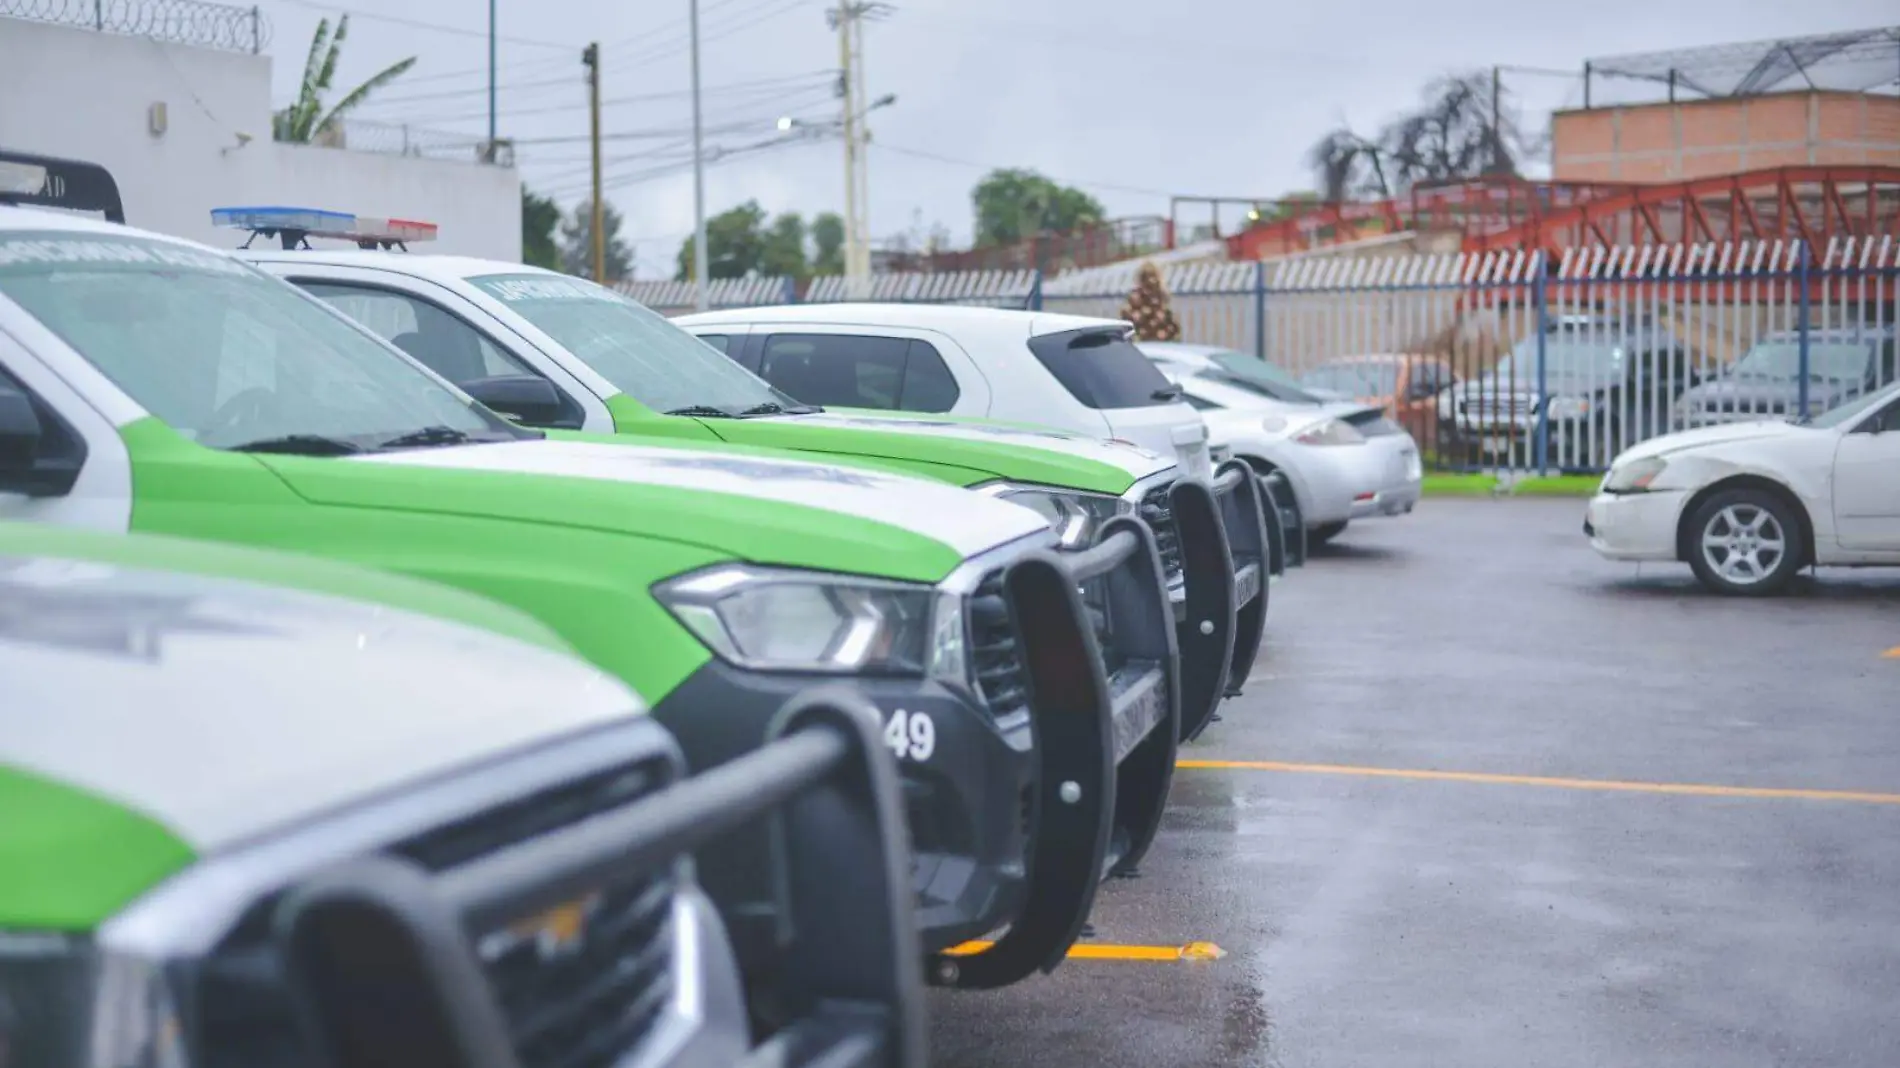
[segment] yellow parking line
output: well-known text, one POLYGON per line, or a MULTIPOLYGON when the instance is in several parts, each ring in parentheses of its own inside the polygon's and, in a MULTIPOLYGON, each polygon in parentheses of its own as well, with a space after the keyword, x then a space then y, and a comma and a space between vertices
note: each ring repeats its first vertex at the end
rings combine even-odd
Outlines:
POLYGON ((1518 785, 1581 790, 1768 799, 1794 799, 1900 805, 1900 794, 1859 791, 1744 787, 1701 784, 1584 779, 1503 774, 1259 761, 1185 760, 1177 761, 1177 767, 1186 769, 1249 770, 1488 784, 1518 785))
MULTIPOLYGON (((1227 954, 1213 942, 1197 941, 1178 946, 1094 944, 1077 943, 1066 952, 1067 959, 1142 961, 1203 961, 1219 959, 1227 954)), ((971 941, 945 951, 946 955, 961 956, 974 954, 990 947, 993 943, 986 941, 971 941)))

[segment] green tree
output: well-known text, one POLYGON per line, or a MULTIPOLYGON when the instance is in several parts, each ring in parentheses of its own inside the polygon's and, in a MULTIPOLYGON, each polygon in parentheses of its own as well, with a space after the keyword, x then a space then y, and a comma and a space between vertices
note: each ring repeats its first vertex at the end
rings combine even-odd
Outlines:
MULTIPOLYGON (((836 214, 820 213, 808 225, 800 214, 791 211, 772 218, 754 199, 707 219, 708 277, 715 279, 747 277, 753 275, 805 278, 814 273, 842 273, 843 226, 836 214)), ((676 279, 687 280, 693 276, 695 246, 690 236, 683 240, 676 258, 676 279)))
POLYGON ((979 181, 972 191, 977 245, 1012 244, 1044 232, 1069 232, 1106 219, 1104 207, 1090 195, 1076 188, 1063 186, 1029 169, 996 169, 979 181))
POLYGON ((561 223, 561 212, 553 199, 532 194, 524 185, 521 190, 523 262, 529 265, 554 270, 562 269, 561 254, 554 234, 561 223))
POLYGON ((343 42, 347 35, 348 15, 339 17, 332 37, 328 18, 322 19, 316 28, 306 62, 297 100, 273 115, 273 137, 282 142, 308 143, 321 137, 334 134, 337 122, 364 102, 371 95, 409 70, 418 60, 414 56, 401 60, 369 78, 326 111, 322 98, 331 89, 343 42))
POLYGON ((840 275, 844 273, 843 249, 845 235, 845 228, 841 216, 836 213, 824 212, 813 217, 809 229, 813 250, 811 270, 814 275, 840 275))
MULTIPOLYGON (((567 273, 591 279, 593 275, 592 200, 582 200, 560 228, 560 269, 567 273)), ((632 268, 632 251, 620 235, 623 219, 611 204, 603 204, 603 220, 605 272, 607 282, 614 282, 629 278, 632 268)))

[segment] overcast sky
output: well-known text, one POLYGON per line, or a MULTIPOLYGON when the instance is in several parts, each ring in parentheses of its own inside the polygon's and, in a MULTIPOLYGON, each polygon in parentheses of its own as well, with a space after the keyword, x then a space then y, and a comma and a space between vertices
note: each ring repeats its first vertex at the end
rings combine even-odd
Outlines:
MULTIPOLYGON (((864 30, 867 94, 898 99, 873 115, 869 223, 876 239, 940 223, 962 242, 970 233, 969 187, 990 167, 1025 166, 1088 190, 1115 216, 1166 214, 1169 195, 1270 196, 1311 186, 1305 149, 1342 121, 1367 133, 1416 100, 1423 84, 1443 72, 1501 64, 1579 72, 1583 58, 1887 25, 1896 22, 1892 0, 1623 0, 1554 5, 1486 0, 1261 2, 1257 0, 893 0, 894 10, 864 30)), ((610 202, 625 214, 642 275, 671 273, 675 251, 693 225, 685 0, 495 0, 499 11, 499 133, 517 139, 523 180, 570 206, 587 187, 586 96, 579 51, 591 40, 603 44, 603 98, 618 101, 603 111, 610 202)), ((827 0, 700 0, 706 144, 734 149, 773 139, 779 115, 823 122, 838 115, 829 80, 839 65, 838 38, 826 25, 827 0)), ((358 116, 478 137, 486 133, 486 4, 479 0, 357 0, 337 84, 346 88, 406 55, 420 57, 413 70, 358 116)), ((754 197, 771 212, 839 210, 843 197, 842 145, 835 137, 735 154, 705 172, 708 215, 754 197)), ((272 23, 276 103, 293 98, 315 22, 342 9, 314 0, 259 0, 272 23)), ((1581 78, 1506 72, 1505 85, 1536 128, 1550 109, 1581 103, 1581 78)), ((1592 95, 1609 100, 1619 90, 1604 85, 1592 95)))

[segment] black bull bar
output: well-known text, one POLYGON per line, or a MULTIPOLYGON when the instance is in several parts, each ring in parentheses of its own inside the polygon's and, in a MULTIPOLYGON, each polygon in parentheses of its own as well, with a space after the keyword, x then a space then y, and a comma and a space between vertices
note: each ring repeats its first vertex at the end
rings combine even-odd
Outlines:
POLYGON ((1008 567, 1001 592, 1024 652, 1039 771, 1028 816, 1027 890, 1022 908, 1003 934, 985 947, 936 955, 929 964, 931 982, 967 988, 995 988, 1056 967, 1083 930, 1100 883, 1111 874, 1131 871, 1152 842, 1165 807, 1176 757, 1180 703, 1179 661, 1159 552, 1149 526, 1129 516, 1111 519, 1092 548, 1064 554, 1036 552, 1019 559, 1008 567))

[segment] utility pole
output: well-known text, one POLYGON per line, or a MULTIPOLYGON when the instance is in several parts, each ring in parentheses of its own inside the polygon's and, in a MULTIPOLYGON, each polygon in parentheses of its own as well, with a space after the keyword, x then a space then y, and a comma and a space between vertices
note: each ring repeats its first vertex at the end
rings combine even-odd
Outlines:
POLYGON ((693 168, 694 180, 694 263, 695 305, 697 312, 709 309, 709 271, 707 239, 705 218, 699 37, 699 0, 688 0, 690 28, 693 168))
POLYGON ((497 0, 488 0, 488 136, 485 154, 488 161, 492 163, 496 157, 497 121, 496 84, 497 60, 497 0))
POLYGON ((595 42, 589 44, 583 53, 583 62, 588 69, 592 189, 591 212, 592 261, 594 280, 603 286, 606 282, 603 195, 602 184, 602 157, 600 125, 599 44, 595 42))
POLYGON ((827 11, 827 18, 839 34, 840 61, 839 94, 842 100, 845 156, 845 234, 844 265, 846 277, 860 278, 870 276, 868 233, 868 174, 865 148, 869 139, 865 115, 867 106, 862 65, 862 22, 894 11, 890 5, 874 0, 840 0, 839 7, 827 11))

